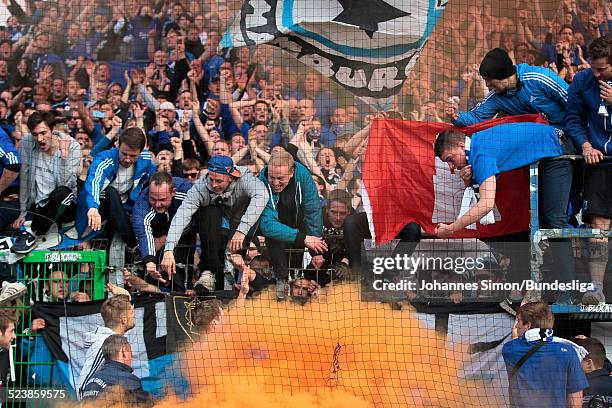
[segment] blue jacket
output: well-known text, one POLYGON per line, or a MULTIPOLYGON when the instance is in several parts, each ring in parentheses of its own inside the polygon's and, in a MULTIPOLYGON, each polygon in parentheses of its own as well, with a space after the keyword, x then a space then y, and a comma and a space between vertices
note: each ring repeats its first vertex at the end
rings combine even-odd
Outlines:
POLYGON ((565 116, 568 135, 574 143, 577 149, 581 149, 583 143, 589 141, 594 148, 600 151, 605 155, 612 155, 612 109, 607 108, 608 113, 608 117, 604 117, 598 114, 599 107, 601 102, 599 85, 597 80, 592 73, 592 69, 587 69, 576 74, 568 92, 568 99, 565 116))
MULTIPOLYGON (((12 141, 9 136, 5 131, 0 129, 0 177, 2 176, 4 169, 7 169, 14 172, 19 173, 21 166, 21 160, 19 152, 12 141)), ((17 188, 18 184, 17 178, 9 187, 17 188)), ((1 191, 0 195, 2 195, 1 191)))
POLYGON ((143 390, 141 381, 137 376, 132 373, 133 369, 129 366, 120 362, 111 360, 106 362, 93 376, 83 388, 83 400, 95 400, 104 392, 107 387, 111 387, 115 385, 121 385, 127 391, 132 403, 143 403, 152 402, 152 395, 143 390))
MULTIPOLYGON (((547 43, 543 44, 542 49, 541 47, 540 53, 549 63, 553 63, 557 64, 557 57, 556 44, 552 43, 547 43)), ((581 65, 581 61, 579 57, 579 52, 577 48, 579 46, 575 46, 570 52, 571 65, 577 66, 581 65)))
MULTIPOLYGON (((87 213, 90 208, 94 208, 98 209, 100 206, 100 193, 115 180, 120 165, 118 148, 114 148, 104 151, 95 156, 84 185, 84 186, 78 194, 76 228, 81 235, 85 230, 88 224, 87 213)), ((125 210, 131 210, 134 203, 148 182, 151 175, 155 173, 156 169, 151 159, 151 153, 147 150, 142 151, 135 164, 134 181, 132 190, 130 192, 128 201, 124 205, 125 210)))
POLYGON ((55 359, 44 341, 42 336, 31 338, 25 335, 22 339, 20 350, 23 361, 28 361, 28 384, 45 387, 58 386, 62 385, 55 359))
POLYGON ((590 400, 592 396, 599 396, 605 398, 608 404, 612 403, 612 377, 608 371, 604 368, 596 370, 586 374, 589 385, 589 387, 582 392, 586 400, 590 400))
POLYGON ((234 121, 231 113, 231 109, 230 105, 223 103, 220 104, 221 129, 222 137, 227 140, 230 141, 233 134, 242 131, 238 127, 234 121))
POLYGON ((154 130, 147 132, 147 137, 150 142, 150 147, 152 151, 157 153, 163 149, 172 149, 172 146, 169 140, 173 137, 180 137, 180 134, 176 130, 172 129, 169 133, 167 130, 158 131, 154 130))
POLYGON ((106 150, 107 150, 113 146, 113 141, 105 137, 101 138, 97 143, 96 142, 90 152, 91 157, 95 157, 99 154, 106 150))
POLYGON ((267 176, 268 172, 267 165, 260 174, 260 179, 269 191, 270 198, 260 218, 260 226, 262 233, 266 237, 285 242, 296 243, 302 245, 306 235, 322 237, 322 213, 320 200, 316 186, 309 171, 301 163, 295 162, 294 174, 288 186, 281 193, 277 193, 270 187, 267 176), (285 197, 292 208, 279 214, 279 202, 283 194, 292 194, 294 197, 285 197), (290 220, 293 227, 285 224, 281 220, 290 220))
POLYGON ((499 95, 491 92, 469 112, 460 112, 458 118, 452 124, 462 127, 492 119, 497 113, 503 112, 509 115, 531 114, 540 113, 544 114, 551 125, 565 131, 565 107, 568 96, 568 84, 560 77, 548 68, 520 64, 515 66, 519 85, 517 89, 509 91, 499 95))
MULTIPOLYGON (((140 243, 140 251, 144 263, 156 261, 156 254, 152 224, 158 214, 151 206, 149 202, 149 188, 147 187, 140 195, 135 204, 133 210, 133 216, 132 221, 134 230, 136 237, 140 243)), ((186 194, 191 188, 193 184, 183 178, 173 177, 176 189, 176 193, 166 213, 168 217, 168 228, 176 212, 186 196, 186 194)))

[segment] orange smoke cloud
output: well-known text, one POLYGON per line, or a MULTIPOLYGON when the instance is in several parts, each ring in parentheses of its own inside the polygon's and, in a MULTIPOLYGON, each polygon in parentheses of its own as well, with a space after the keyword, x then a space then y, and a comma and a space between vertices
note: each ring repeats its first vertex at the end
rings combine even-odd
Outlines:
POLYGON ((277 302, 272 292, 265 293, 256 300, 247 300, 245 307, 232 307, 226 314, 221 329, 186 349, 182 370, 191 383, 193 397, 184 402, 171 397, 158 405, 167 408, 179 404, 188 406, 243 407, 351 407, 446 407, 485 406, 474 384, 467 386, 459 378, 458 371, 465 356, 464 351, 455 347, 453 351, 446 348, 443 339, 427 328, 417 319, 412 309, 392 310, 389 306, 373 302, 361 302, 357 285, 336 285, 318 300, 303 306, 287 301, 277 302))

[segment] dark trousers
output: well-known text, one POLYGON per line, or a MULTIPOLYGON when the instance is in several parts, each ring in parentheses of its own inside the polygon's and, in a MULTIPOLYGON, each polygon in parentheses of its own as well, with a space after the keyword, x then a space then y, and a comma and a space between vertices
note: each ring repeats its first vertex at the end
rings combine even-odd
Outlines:
POLYGON ((14 220, 18 218, 20 213, 20 206, 19 201, 0 201, 0 232, 6 231, 14 220))
MULTIPOLYGON (((539 166, 539 219, 541 228, 568 228, 567 210, 570 197, 573 175, 573 165, 571 161, 565 160, 543 160, 539 166)), ((543 277, 545 281, 558 280, 564 282, 570 282, 575 276, 575 265, 570 239, 549 239, 551 245, 544 258, 544 269, 551 272, 543 277)))
POLYGON ((506 281, 519 283, 530 278, 530 258, 529 232, 523 232, 519 233, 511 234, 496 237, 484 238, 481 240, 488 245, 494 253, 498 253, 510 259, 510 264, 506 273, 506 281))
POLYGON ((108 186, 100 195, 100 205, 99 210, 102 220, 108 221, 105 227, 107 235, 111 240, 115 232, 119 233, 124 243, 131 248, 135 247, 138 243, 134 233, 129 214, 123 206, 120 195, 115 188, 108 186))
POLYGON ((53 223, 64 223, 74 221, 76 214, 76 197, 68 187, 62 186, 52 191, 46 204, 42 206, 35 205, 30 208, 30 212, 32 216, 31 230, 37 235, 43 235, 47 233, 53 223))
MULTIPOLYGON (((168 278, 166 271, 161 271, 162 277, 169 283, 165 286, 162 286, 159 281, 153 278, 147 274, 145 279, 148 283, 166 290, 176 292, 184 292, 188 289, 193 289, 193 277, 194 267, 193 267, 195 247, 195 235, 191 231, 182 235, 174 251, 174 255, 176 264, 176 271, 171 282, 168 278)), ((156 261, 159 266, 163 257, 163 250, 156 254, 156 261)))
POLYGON ((287 281, 289 274, 289 268, 295 269, 299 269, 303 268, 304 250, 304 246, 296 245, 296 244, 279 241, 274 239, 266 238, 266 244, 275 275, 277 279, 287 281))
POLYGON ((228 224, 226 229, 222 225, 224 212, 222 207, 214 205, 203 207, 199 209, 199 231, 202 253, 199 267, 200 271, 210 270, 215 277, 215 290, 223 290, 224 284, 224 273, 225 251, 228 241, 233 233, 230 229, 228 224))
MULTIPOLYGON (((236 203, 232 208, 219 204, 215 204, 200 208, 198 212, 198 228, 200 237, 202 253, 199 267, 200 271, 209 270, 214 274, 216 283, 215 290, 222 290, 224 287, 224 278, 225 254, 228 241, 234 234, 249 205, 249 201, 245 201, 241 203, 236 203)), ((253 238, 256 229, 254 226, 247 234, 244 241, 247 242, 253 238)))
MULTIPOLYGON (((368 221, 366 213, 362 212, 348 216, 345 220, 343 227, 344 231, 344 237, 345 247, 348 253, 349 260, 351 264, 356 266, 361 265, 361 253, 363 241, 371 238, 368 221)), ((421 238, 421 227, 416 223, 407 223, 396 237, 401 242, 405 244, 402 247, 403 252, 407 254, 411 254, 419 243, 421 238)))

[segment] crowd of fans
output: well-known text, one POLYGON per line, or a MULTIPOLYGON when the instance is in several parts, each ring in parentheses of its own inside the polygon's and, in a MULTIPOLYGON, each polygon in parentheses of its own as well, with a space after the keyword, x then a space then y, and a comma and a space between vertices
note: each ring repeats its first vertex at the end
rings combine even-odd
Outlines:
POLYGON ((397 104, 409 119, 445 122, 444 106, 450 98, 454 98, 461 111, 469 110, 487 95, 488 91, 486 84, 478 72, 478 66, 487 51, 496 47, 504 49, 517 64, 525 63, 550 68, 570 84, 575 74, 589 65, 587 48, 593 39, 610 34, 612 17, 609 2, 602 0, 565 0, 556 2, 536 1, 526 2, 518 0, 505 3, 479 2, 467 5, 461 2, 449 3, 420 59, 429 62, 417 65, 404 85, 397 104))
MULTIPOLYGON (((275 150, 287 150, 314 181, 326 230, 341 236, 345 217, 361 209, 361 157, 365 150, 370 121, 376 116, 403 117, 426 121, 447 121, 449 104, 466 111, 486 96, 488 85, 477 67, 485 50, 500 45, 516 63, 547 66, 569 83, 575 74, 589 66, 588 45, 597 37, 609 35, 611 15, 608 1, 562 1, 552 16, 545 17, 541 3, 517 4, 516 10, 493 10, 491 5, 469 5, 465 21, 444 16, 421 59, 448 62, 422 76, 407 80, 393 110, 383 113, 372 112, 351 98, 337 98, 321 75, 311 70, 300 77, 297 69, 272 62, 268 45, 219 51, 219 41, 235 6, 224 2, 167 1, 153 2, 27 2, 24 9, 14 1, 4 2, 11 15, 0 32, 0 104, 3 170, 0 187, 3 209, 0 219, 0 229, 22 229, 12 252, 27 254, 55 223, 64 224, 75 221, 79 238, 99 229, 106 220, 109 239, 116 231, 129 248, 145 260, 147 276, 159 283, 169 283, 157 267, 171 220, 189 190, 188 182, 204 179, 211 156, 225 156, 255 175, 264 172, 275 150), (149 190, 149 179, 157 170, 178 178, 155 181, 149 190), (167 185, 172 200, 166 205, 162 203, 157 186, 167 185), (26 218, 33 222, 26 230, 23 226, 26 218), (332 223, 331 213, 343 215, 332 223), (138 200, 146 189, 148 200, 138 200), (437 76, 444 79, 434 90, 437 76), (146 217, 153 208, 158 216, 146 217)), ((195 263, 192 254, 180 254, 179 265, 197 264, 199 271, 214 269, 199 252, 195 263)), ((314 256, 312 266, 324 269, 343 260, 348 265, 350 256, 341 253, 332 259, 314 256)), ((191 233, 181 237, 183 245, 211 246, 192 224, 191 233)), ((188 270, 173 290, 192 290, 193 270, 188 270)), ((216 289, 222 288, 223 272, 215 271, 216 289)), ((183 218, 182 227, 183 232, 192 220, 183 218)))
MULTIPOLYGON (((12 250, 21 254, 31 251, 54 223, 65 224, 75 220, 79 239, 107 224, 105 232, 110 239, 115 231, 145 263, 148 283, 169 285, 167 271, 157 271, 171 220, 192 184, 205 176, 210 157, 224 155, 256 176, 265 170, 275 149, 287 150, 314 180, 327 235, 342 235, 344 218, 361 210, 361 158, 365 150, 370 122, 376 115, 430 121, 449 121, 448 105, 466 111, 486 96, 488 85, 478 69, 484 51, 499 45, 518 64, 543 65, 570 83, 576 73, 588 67, 588 45, 597 37, 609 35, 611 15, 608 1, 560 1, 558 9, 545 18, 541 3, 517 4, 516 10, 493 10, 490 4, 469 5, 465 22, 445 14, 423 53, 423 60, 448 62, 434 70, 423 64, 414 71, 420 76, 407 80, 393 110, 383 113, 372 112, 352 98, 338 98, 321 75, 311 70, 300 77, 290 65, 273 63, 268 45, 219 51, 219 40, 236 6, 225 2, 165 1, 146 3, 133 1, 101 3, 27 1, 24 9, 12 0, 4 2, 11 14, 0 34, 0 103, 3 170, 0 187, 3 209, 0 219, 0 230, 22 229, 12 250), (166 172, 176 179, 166 178, 147 187, 154 172, 166 172), (26 230, 23 226, 26 218, 32 221, 26 230), (153 208, 159 214, 146 217, 153 208), (140 193, 150 196, 139 201, 140 193)), ((177 262, 186 270, 172 284, 173 290, 191 290, 199 272, 212 270, 217 290, 223 287, 224 274, 217 265, 208 265, 208 257, 186 251, 177 262)), ((211 246, 207 238, 196 232, 198 220, 185 218, 182 222, 181 246, 211 246)), ((324 270, 341 261, 348 266, 351 256, 344 254, 314 256, 311 266, 324 270)), ((266 253, 278 271, 278 260, 266 253)), ((260 229, 260 239, 248 239, 265 245, 260 229)))
MULTIPOLYGON (((166 172, 182 180, 164 180, 178 189, 174 203, 179 205, 190 187, 183 178, 193 183, 202 177, 211 156, 230 156, 234 163, 257 175, 268 163, 274 146, 288 148, 296 159, 306 164, 318 187, 318 210, 326 203, 326 194, 336 188, 358 192, 360 179, 356 167, 358 154, 363 151, 366 131, 354 136, 363 126, 361 113, 353 107, 339 107, 333 93, 322 90, 321 75, 309 71, 301 82, 289 67, 270 66, 265 46, 218 52, 219 39, 230 17, 226 2, 161 2, 146 4, 134 1, 109 3, 27 2, 25 9, 10 0, 5 4, 12 14, 0 36, 6 47, 2 60, 7 66, 2 86, 3 174, 0 184, 3 206, 0 229, 22 228, 12 251, 27 254, 55 223, 62 226, 75 220, 79 235, 100 229, 102 222, 108 220, 107 237, 117 232, 132 251, 136 248, 147 265, 148 276, 164 281, 148 257, 164 244, 147 245, 141 241, 152 226, 156 240, 166 235, 170 220, 144 219, 154 202, 137 202, 155 171, 166 172), (122 145, 112 170, 102 162, 113 155, 111 146, 122 145), (98 186, 95 170, 104 171, 104 183, 98 186), (143 145, 135 128, 147 135, 143 145), (32 223, 25 230, 23 222, 32 218, 32 223), (134 163, 137 171, 125 171, 134 163)), ((187 280, 171 289, 185 290, 193 287, 192 270, 187 280)), ((181 244, 200 242, 195 236, 181 244)), ((360 204, 356 194, 350 207, 360 204)), ((169 209, 157 205, 159 215, 169 209)))
MULTIPOLYGON (((490 79, 483 76, 480 64, 486 51, 500 46, 515 63, 545 66, 568 84, 589 65, 589 44, 612 31, 610 3, 604 0, 565 0, 547 16, 540 1, 518 3, 511 11, 468 5, 466 19, 453 18, 450 7, 424 50, 420 60, 440 62, 435 69, 423 63, 405 83, 391 111, 375 112, 351 97, 341 97, 319 73, 296 68, 296 64, 275 64, 269 45, 219 51, 219 41, 237 5, 219 1, 51 1, 28 0, 24 9, 14 0, 3 1, 11 15, 0 31, 0 230, 17 235, 11 252, 27 255, 54 226, 71 228, 68 233, 87 249, 89 238, 119 236, 126 246, 126 258, 142 266, 141 271, 124 270, 124 282, 132 291, 202 293, 215 290, 258 291, 274 284, 279 300, 289 295, 302 302, 317 297, 322 287, 351 273, 349 268, 361 264, 361 242, 369 237, 361 199, 361 165, 372 120, 377 117, 404 118, 432 122, 467 120, 456 112, 470 110, 487 97, 490 79)), ((108 364, 97 375, 102 378, 108 370, 130 371, 131 351, 122 333, 115 331, 98 345, 108 364)), ((55 270, 48 276, 47 301, 88 301, 90 295, 52 282, 66 280, 65 271, 55 270)), ((0 300, 5 303, 26 291, 17 284, 5 284, 0 300)), ((407 225, 398 238, 413 242, 421 238, 419 226, 407 225)), ((31 332, 44 331, 45 321, 33 320, 31 332)), ((12 326, 0 319, 0 335, 12 326)), ((3 267, 3 282, 15 281, 3 267)), ((89 396, 102 391, 92 386, 89 396)))

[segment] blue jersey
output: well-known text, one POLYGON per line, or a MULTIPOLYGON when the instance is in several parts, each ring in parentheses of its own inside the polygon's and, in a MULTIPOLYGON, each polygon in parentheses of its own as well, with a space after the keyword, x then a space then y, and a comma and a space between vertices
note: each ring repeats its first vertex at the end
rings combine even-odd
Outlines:
POLYGON ((501 94, 490 92, 478 105, 468 112, 460 112, 458 119, 452 122, 458 126, 466 126, 491 119, 500 112, 510 115, 532 114, 543 113, 551 125, 564 130, 565 126, 565 106, 568 96, 568 84, 550 69, 522 64, 515 67, 519 87, 501 94))
MULTIPOLYGON (((510 407, 567 407, 567 395, 578 392, 588 387, 588 382, 582 369, 576 352, 571 345, 555 342, 547 342, 544 346, 535 352, 518 370, 512 379, 509 379, 510 407)), ((505 344, 502 353, 506 366, 508 374, 518 362, 537 342, 529 342, 522 336, 505 344)))
MULTIPOLYGON (((14 144, 8 134, 0 128, 0 177, 1 177, 5 169, 18 173, 21 166, 21 162, 20 155, 14 144)), ((17 178, 8 188, 16 188, 18 185, 17 178)))
POLYGON ((472 165, 473 177, 476 183, 480 184, 488 178, 499 173, 516 169, 533 163, 543 158, 559 156, 563 153, 556 129, 548 125, 528 122, 522 122, 498 125, 482 131, 474 133, 471 139, 471 145, 468 155, 468 163, 472 165))

